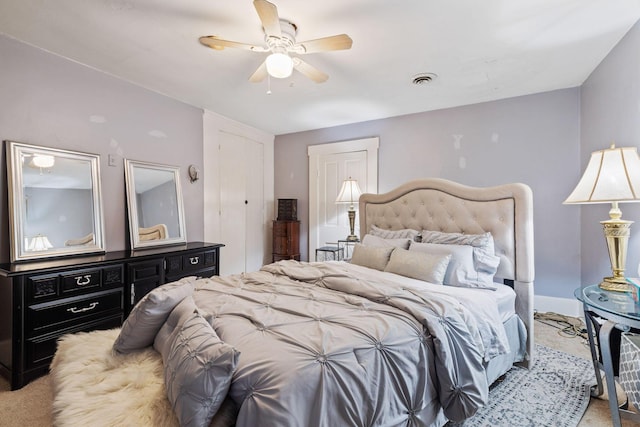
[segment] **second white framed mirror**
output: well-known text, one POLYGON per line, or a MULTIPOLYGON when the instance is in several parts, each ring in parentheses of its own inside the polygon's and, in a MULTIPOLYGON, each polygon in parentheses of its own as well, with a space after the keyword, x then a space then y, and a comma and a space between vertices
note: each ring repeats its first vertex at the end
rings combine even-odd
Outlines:
POLYGON ((129 226, 131 249, 138 249, 165 245, 186 244, 186 231, 183 202, 179 173, 179 167, 157 164, 125 159, 125 173, 129 226))

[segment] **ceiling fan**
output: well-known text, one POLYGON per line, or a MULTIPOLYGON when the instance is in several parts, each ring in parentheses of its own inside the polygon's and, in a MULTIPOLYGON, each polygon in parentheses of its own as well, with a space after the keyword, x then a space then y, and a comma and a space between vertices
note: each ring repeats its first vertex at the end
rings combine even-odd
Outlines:
POLYGON ((303 42, 296 42, 295 36, 297 31, 297 26, 290 22, 280 19, 275 5, 266 0, 254 0, 253 4, 262 22, 266 46, 260 46, 221 39, 216 36, 204 36, 199 38, 200 43, 216 50, 221 50, 226 47, 243 49, 255 52, 270 52, 266 59, 250 77, 248 81, 259 82, 269 75, 276 78, 288 78, 295 69, 315 82, 320 84, 328 79, 328 75, 299 58, 290 56, 290 54, 300 55, 319 52, 350 49, 352 45, 352 40, 346 33, 303 42))

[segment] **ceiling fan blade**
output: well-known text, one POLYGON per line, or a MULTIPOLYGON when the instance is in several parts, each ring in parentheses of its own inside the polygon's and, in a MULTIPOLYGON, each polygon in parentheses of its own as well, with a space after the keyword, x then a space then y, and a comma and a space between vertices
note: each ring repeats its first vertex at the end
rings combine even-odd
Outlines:
POLYGON ((352 46, 352 40, 347 34, 341 34, 339 35, 331 36, 308 41, 297 43, 291 50, 301 54, 327 51, 342 50, 350 49, 352 46))
POLYGON ((294 68, 301 73, 312 80, 317 83, 323 83, 328 79, 328 75, 314 67, 302 60, 298 58, 293 58, 294 68))
POLYGON ((249 81, 253 83, 261 82, 262 81, 266 78, 268 73, 267 72, 266 64, 267 63, 263 62, 254 73, 250 76, 249 81))
POLYGON ((265 32, 267 36, 281 37, 281 30, 277 7, 273 4, 266 0, 254 0, 253 4, 260 18, 265 32))
POLYGON ((269 50, 261 46, 259 46, 243 43, 231 41, 220 39, 215 36, 203 36, 199 38, 200 43, 213 49, 217 50, 221 50, 225 48, 225 47, 236 48, 258 52, 265 52, 269 50))

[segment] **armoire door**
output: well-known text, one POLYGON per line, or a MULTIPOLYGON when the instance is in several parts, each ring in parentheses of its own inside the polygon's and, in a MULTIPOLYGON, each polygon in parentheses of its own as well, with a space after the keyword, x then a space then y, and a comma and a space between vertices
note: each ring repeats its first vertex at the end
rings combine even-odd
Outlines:
POLYGON ((221 131, 219 149, 220 231, 221 241, 225 243, 224 260, 220 267, 221 275, 226 275, 257 270, 263 265, 265 240, 265 222, 263 181, 264 167, 264 148, 262 144, 241 136, 221 131))

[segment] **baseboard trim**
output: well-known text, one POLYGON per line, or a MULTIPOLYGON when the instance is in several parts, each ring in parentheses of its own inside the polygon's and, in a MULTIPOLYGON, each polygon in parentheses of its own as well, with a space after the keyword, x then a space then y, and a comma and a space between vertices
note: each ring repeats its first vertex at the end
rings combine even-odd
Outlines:
POLYGON ((577 299, 571 298, 564 298, 535 295, 534 298, 534 307, 537 312, 551 312, 576 317, 583 317, 583 313, 582 304, 577 299))

